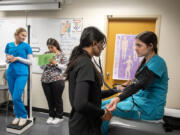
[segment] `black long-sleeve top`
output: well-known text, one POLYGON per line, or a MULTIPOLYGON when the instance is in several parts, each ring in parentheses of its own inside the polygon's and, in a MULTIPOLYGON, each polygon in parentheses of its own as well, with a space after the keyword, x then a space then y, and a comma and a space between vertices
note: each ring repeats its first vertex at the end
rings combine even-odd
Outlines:
POLYGON ((158 77, 158 76, 146 67, 141 71, 139 71, 136 75, 134 80, 133 78, 132 84, 127 86, 123 91, 123 93, 118 96, 120 98, 120 102, 121 101, 131 96, 136 93, 141 89, 143 89, 147 88, 149 84, 151 84, 156 77, 158 77))
MULTIPOLYGON (((74 99, 74 105, 75 111, 80 112, 78 113, 83 113, 88 115, 89 114, 94 115, 96 117, 100 117, 104 114, 104 110, 103 110, 89 101, 89 94, 91 90, 90 88, 92 84, 92 82, 88 81, 84 81, 86 82, 81 82, 77 83, 75 91, 76 91, 74 99), (79 97, 84 97, 82 98, 79 97)), ((95 94, 94 96, 96 96, 95 94)))
POLYGON ((84 134, 84 135, 88 134, 99 133, 100 135, 101 129, 101 125, 102 121, 101 117, 103 116, 104 112, 104 111, 101 107, 101 83, 96 73, 97 73, 95 68, 92 62, 90 57, 87 55, 82 55, 76 60, 76 64, 70 72, 68 77, 69 85, 69 93, 70 103, 72 107, 72 110, 70 114, 69 123, 69 129, 70 135, 84 134))

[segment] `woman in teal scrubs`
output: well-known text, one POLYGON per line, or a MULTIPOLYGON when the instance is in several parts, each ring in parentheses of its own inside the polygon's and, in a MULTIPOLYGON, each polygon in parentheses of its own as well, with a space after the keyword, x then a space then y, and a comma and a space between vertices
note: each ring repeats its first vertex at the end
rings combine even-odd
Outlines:
POLYGON ((7 79, 9 88, 12 98, 14 106, 14 113, 16 117, 13 121, 12 124, 19 124, 17 125, 22 126, 26 123, 27 119, 27 113, 23 103, 21 99, 28 77, 29 72, 28 69, 28 65, 31 65, 32 63, 32 50, 29 44, 28 44, 24 42, 26 38, 27 34, 26 30, 23 28, 18 28, 15 33, 15 42, 11 42, 7 44, 5 50, 7 61, 9 64, 6 74, 7 74, 7 79))
MULTIPOLYGON (((135 45, 136 43, 136 50, 138 57, 140 57, 144 56, 144 58, 137 71, 135 77, 131 82, 132 83, 127 83, 125 87, 120 88, 124 91, 118 97, 104 101, 102 104, 102 108, 106 108, 110 111, 112 111, 112 114, 119 117, 131 119, 142 120, 158 120, 162 118, 164 113, 164 109, 166 102, 166 98, 168 87, 168 74, 166 64, 163 58, 160 57, 157 53, 157 37, 153 32, 147 31, 136 36, 135 45)), ((108 122, 103 122, 103 134, 106 135, 108 132, 108 122)))

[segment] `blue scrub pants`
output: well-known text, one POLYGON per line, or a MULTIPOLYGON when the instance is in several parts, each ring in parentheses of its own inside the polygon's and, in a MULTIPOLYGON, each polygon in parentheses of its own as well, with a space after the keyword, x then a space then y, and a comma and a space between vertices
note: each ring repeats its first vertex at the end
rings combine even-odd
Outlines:
MULTIPOLYGON (((112 112, 112 115, 115 116, 123 118, 133 119, 140 120, 140 115, 138 111, 138 108, 136 106, 130 111, 126 112, 120 111, 123 110, 130 110, 132 108, 133 104, 131 97, 130 97, 126 99, 121 102, 120 101, 117 105, 117 108, 120 108, 112 112), (120 109, 122 110, 119 110, 120 109)), ((108 135, 108 127, 109 121, 103 121, 102 128, 102 135, 108 135)), ((109 104, 112 99, 109 99, 102 102, 102 109, 105 109, 106 105, 109 104)))
POLYGON ((14 73, 13 72, 9 73, 7 71, 7 79, 9 88, 12 98, 14 106, 14 113, 17 119, 18 118, 27 118, 27 112, 21 98, 24 91, 24 90, 28 77, 27 75, 17 75, 14 73))

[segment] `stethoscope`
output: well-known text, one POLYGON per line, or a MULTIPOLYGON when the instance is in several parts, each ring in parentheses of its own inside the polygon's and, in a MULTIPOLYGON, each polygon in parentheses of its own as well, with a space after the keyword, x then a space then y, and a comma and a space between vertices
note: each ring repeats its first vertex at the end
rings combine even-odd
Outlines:
MULTIPOLYGON (((118 92, 123 92, 123 90, 119 90, 111 88, 104 80, 104 77, 102 68, 101 59, 99 55, 98 59, 99 57, 99 64, 97 63, 94 57, 93 56, 93 60, 96 66, 100 69, 101 75, 102 75, 103 83, 108 89, 118 92)), ((132 101, 133 103, 132 107, 128 110, 123 110, 117 107, 116 109, 117 109, 123 112, 129 112, 133 110, 136 105, 137 107, 139 106, 135 103, 133 95, 130 97, 132 97, 132 101)), ((140 112, 139 116, 140 114, 141 116, 141 112, 140 111, 137 112, 140 112)))

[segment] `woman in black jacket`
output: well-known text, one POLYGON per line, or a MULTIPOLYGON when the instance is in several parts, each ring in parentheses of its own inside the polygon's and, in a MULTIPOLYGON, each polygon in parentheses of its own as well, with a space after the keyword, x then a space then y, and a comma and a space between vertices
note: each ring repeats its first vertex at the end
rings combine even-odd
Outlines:
POLYGON ((83 30, 80 40, 80 44, 74 48, 70 57, 66 72, 65 71, 66 79, 69 83, 69 93, 70 101, 72 108, 69 121, 69 129, 70 135, 101 135, 101 126, 102 120, 109 120, 111 117, 111 113, 106 110, 102 110, 101 107, 101 95, 102 77, 101 75, 91 60, 93 56, 100 56, 101 52, 104 48, 104 46, 106 42, 106 38, 104 34, 100 32, 97 28, 93 27, 88 27, 83 30))

